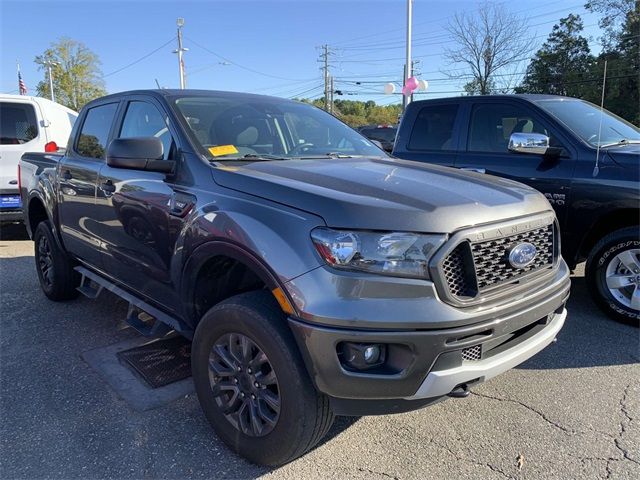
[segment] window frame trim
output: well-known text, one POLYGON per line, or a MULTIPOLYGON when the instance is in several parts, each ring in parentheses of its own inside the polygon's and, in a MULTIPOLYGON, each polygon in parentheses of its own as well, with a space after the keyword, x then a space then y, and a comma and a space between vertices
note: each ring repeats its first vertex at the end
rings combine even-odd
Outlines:
POLYGON ((115 127, 122 101, 119 99, 110 99, 103 102, 99 102, 88 107, 82 114, 80 122, 76 121, 76 125, 79 123, 78 129, 72 144, 72 153, 80 158, 101 163, 106 163, 106 154, 105 158, 101 158, 86 156, 77 150, 77 146, 89 113, 92 109, 109 105, 114 104, 116 105, 116 109, 107 136, 105 150, 105 154, 110 142, 113 138, 114 128, 115 127))

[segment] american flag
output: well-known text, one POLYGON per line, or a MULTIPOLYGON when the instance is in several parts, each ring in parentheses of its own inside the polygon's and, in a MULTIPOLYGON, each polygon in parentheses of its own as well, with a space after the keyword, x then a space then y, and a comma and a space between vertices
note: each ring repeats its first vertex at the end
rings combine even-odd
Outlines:
POLYGON ((28 90, 25 83, 24 82, 21 75, 21 73, 18 69, 18 75, 19 91, 20 95, 27 95, 28 90))

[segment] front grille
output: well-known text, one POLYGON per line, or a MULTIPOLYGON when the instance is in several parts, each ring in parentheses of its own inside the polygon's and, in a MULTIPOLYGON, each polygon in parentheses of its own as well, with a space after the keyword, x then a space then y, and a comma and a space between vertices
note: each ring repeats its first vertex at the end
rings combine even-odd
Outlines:
POLYGON ((482 354, 482 345, 475 345, 475 346, 463 349, 462 352, 462 359, 465 361, 480 361, 482 354))
POLYGON ((511 236, 480 243, 472 243, 471 247, 476 273, 477 286, 480 292, 499 284, 506 282, 527 273, 553 264, 553 224, 511 236), (537 255, 531 264, 523 268, 512 267, 508 261, 509 249, 523 242, 529 242, 536 247, 537 255))
POLYGON ((514 281, 525 274, 551 267, 554 260, 554 224, 549 224, 541 227, 509 236, 485 241, 472 242, 464 241, 458 245, 447 255, 442 264, 442 269, 449 292, 452 296, 460 300, 469 300, 497 286, 514 281), (510 250, 517 245, 524 242, 531 243, 536 247, 537 253, 532 263, 523 268, 512 267, 508 259, 510 250))

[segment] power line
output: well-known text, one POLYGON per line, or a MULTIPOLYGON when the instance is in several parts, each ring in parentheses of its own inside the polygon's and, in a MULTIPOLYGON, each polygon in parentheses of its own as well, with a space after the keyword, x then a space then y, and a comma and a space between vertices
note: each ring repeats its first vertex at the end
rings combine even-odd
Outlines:
POLYGON ((174 41, 176 38, 175 36, 160 46, 148 53, 136 60, 118 69, 107 74, 103 75, 103 79, 108 77, 116 74, 142 61, 156 53, 174 41))
MULTIPOLYGON (((283 80, 294 81, 305 81, 300 79, 295 79, 268 74, 254 69, 240 64, 213 51, 197 42, 189 37, 185 37, 188 41, 192 43, 199 48, 237 67, 253 73, 267 77, 272 78, 283 80)), ((307 80, 312 80, 310 79, 304 79, 307 80)))

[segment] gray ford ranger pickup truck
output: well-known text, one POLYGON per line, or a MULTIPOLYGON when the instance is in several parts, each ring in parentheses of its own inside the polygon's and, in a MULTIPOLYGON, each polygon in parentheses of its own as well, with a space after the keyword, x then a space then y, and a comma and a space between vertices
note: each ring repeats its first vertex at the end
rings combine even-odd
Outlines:
POLYGON ((192 373, 199 401, 214 430, 234 451, 259 464, 280 465, 311 449, 329 429, 335 415, 388 414, 416 409, 449 397, 465 397, 473 386, 523 362, 553 341, 565 322, 570 273, 560 255, 560 241, 555 214, 544 196, 524 185, 509 180, 389 157, 364 137, 325 112, 302 103, 256 95, 206 91, 164 90, 126 92, 99 98, 82 108, 64 155, 36 153, 22 156, 20 186, 27 228, 34 241, 36 270, 44 293, 54 301, 70 299, 81 293, 94 298, 105 288, 129 301, 128 323, 146 336, 179 335, 192 339, 192 373))

